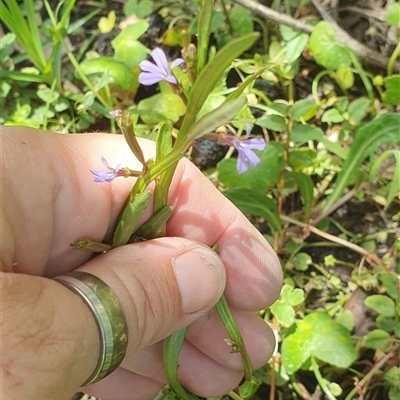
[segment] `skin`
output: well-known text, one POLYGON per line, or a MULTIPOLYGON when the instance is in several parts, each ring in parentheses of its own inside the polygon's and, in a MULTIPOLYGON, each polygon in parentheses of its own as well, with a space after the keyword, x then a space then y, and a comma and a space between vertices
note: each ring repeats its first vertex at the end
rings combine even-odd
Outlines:
MULTIPOLYGON (((132 179, 119 178, 110 183, 94 183, 90 170, 104 169, 99 159, 103 154, 111 166, 121 163, 133 169, 141 168, 121 136, 102 134, 66 135, 47 133, 25 128, 1 127, 1 313, 0 342, 2 355, 1 364, 1 399, 70 399, 95 369, 99 352, 99 335, 92 315, 80 297, 51 278, 77 269, 92 273, 108 284, 117 295, 128 322, 129 342, 126 358, 118 369, 102 381, 79 390, 103 399, 148 399, 159 391, 166 382, 162 361, 162 339, 182 327, 191 325, 180 356, 179 377, 187 389, 201 396, 219 396, 234 388, 244 375, 241 360, 224 342, 226 332, 212 307, 224 291, 233 314, 242 333, 254 368, 262 366, 272 354, 275 345, 272 331, 254 312, 272 304, 278 296, 282 280, 281 269, 277 258, 263 237, 231 203, 187 160, 182 160, 177 168, 169 194, 169 204, 175 208, 167 227, 168 237, 119 247, 94 258, 90 252, 80 252, 69 245, 78 238, 87 237, 95 241, 110 240, 115 221, 133 183, 132 179), (177 257, 184 261, 183 275, 175 275, 177 257), (219 245, 220 259, 208 246, 219 245), (208 265, 197 270, 191 267, 201 263, 208 265)), ((147 158, 154 157, 153 142, 140 141, 147 158)))

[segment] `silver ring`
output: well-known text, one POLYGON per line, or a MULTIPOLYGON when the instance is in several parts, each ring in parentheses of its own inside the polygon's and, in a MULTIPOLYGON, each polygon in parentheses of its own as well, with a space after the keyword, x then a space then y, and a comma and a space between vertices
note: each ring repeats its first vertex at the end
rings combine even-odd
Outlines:
POLYGON ((96 276, 85 272, 76 271, 53 278, 58 282, 62 284, 72 291, 80 296, 89 307, 95 319, 100 335, 100 354, 97 366, 92 374, 81 386, 85 386, 96 382, 104 378, 116 369, 122 362, 126 353, 128 342, 128 335, 127 322, 121 306, 116 296, 109 286, 96 276))

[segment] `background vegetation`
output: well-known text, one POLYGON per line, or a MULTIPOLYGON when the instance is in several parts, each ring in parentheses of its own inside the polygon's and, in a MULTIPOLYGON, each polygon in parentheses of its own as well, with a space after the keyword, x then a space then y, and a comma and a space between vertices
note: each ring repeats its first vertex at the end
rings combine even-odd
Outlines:
MULTIPOLYGON (((283 399, 366 399, 400 399, 399 210, 400 172, 400 81, 398 57, 400 53, 400 4, 395 1, 326 1, 322 5, 315 0, 233 1, 221 0, 214 3, 207 59, 198 62, 208 63, 222 47, 234 40, 258 31, 260 38, 225 70, 197 117, 219 107, 239 84, 253 77, 245 89, 248 103, 235 121, 220 128, 223 132, 240 133, 244 122, 252 124, 252 134, 268 141, 258 165, 238 175, 234 150, 207 138, 198 139, 188 155, 220 190, 245 213, 271 244, 279 256, 285 273, 285 283, 278 302, 260 314, 274 329, 279 344, 271 361, 255 373, 260 383, 250 391, 245 388, 228 394, 226 398, 283 399)), ((148 87, 138 84, 139 63, 148 57, 152 48, 162 47, 171 60, 191 49, 190 43, 200 43, 198 24, 201 1, 87 1, 73 0, 58 1, 0 0, 2 32, 0 44, 0 124, 22 125, 68 133, 98 130, 118 132, 109 111, 121 108, 131 115, 137 135, 154 139, 158 123, 167 120, 179 128, 186 110, 185 104, 164 82, 148 87)), ((184 72, 178 69, 175 76, 184 83, 184 72)))

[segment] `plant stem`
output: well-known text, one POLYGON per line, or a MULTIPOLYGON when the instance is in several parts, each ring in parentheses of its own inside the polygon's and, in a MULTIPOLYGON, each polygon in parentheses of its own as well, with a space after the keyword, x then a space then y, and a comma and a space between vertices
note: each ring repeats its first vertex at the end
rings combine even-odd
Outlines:
POLYGON ((319 385, 329 400, 337 400, 335 396, 333 396, 333 395, 326 384, 325 380, 322 376, 319 369, 318 365, 315 359, 315 357, 311 357, 311 361, 312 369, 317 380, 319 385))
POLYGON ((216 308, 221 320, 222 321, 229 336, 231 348, 233 353, 239 352, 243 360, 245 380, 252 381, 252 366, 246 350, 243 338, 236 324, 230 311, 224 295, 223 295, 216 304, 216 308))
POLYGON ((388 76, 392 75, 393 71, 393 68, 397 58, 399 57, 400 53, 400 42, 399 42, 389 59, 387 66, 387 74, 388 76))

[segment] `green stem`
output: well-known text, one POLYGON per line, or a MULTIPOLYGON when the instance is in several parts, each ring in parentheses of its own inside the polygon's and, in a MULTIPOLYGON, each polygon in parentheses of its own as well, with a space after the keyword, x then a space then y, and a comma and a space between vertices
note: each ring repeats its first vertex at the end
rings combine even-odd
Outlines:
POLYGON ((239 352, 243 360, 245 380, 252 381, 252 373, 253 371, 251 363, 244 344, 243 338, 236 324, 230 311, 224 295, 223 295, 216 304, 216 308, 221 320, 223 323, 228 334, 230 340, 230 344, 233 353, 239 352))
POLYGON ((312 82, 312 92, 314 99, 315 103, 318 104, 320 103, 320 99, 318 95, 318 88, 319 82, 322 77, 326 75, 329 75, 329 71, 324 70, 324 71, 319 72, 312 82))
POLYGON ((400 54, 400 42, 399 42, 389 59, 387 66, 387 74, 388 76, 392 75, 393 71, 393 67, 396 61, 400 54))
POLYGON ((168 379, 169 385, 176 394, 183 400, 199 400, 198 397, 191 393, 186 391, 179 381, 178 376, 178 370, 179 366, 178 362, 179 356, 183 343, 188 327, 182 329, 168 337, 164 341, 163 355, 164 365, 165 371, 168 379))
POLYGON ((311 363, 314 374, 317 380, 319 385, 329 400, 338 400, 333 395, 326 384, 325 380, 322 376, 319 369, 318 365, 315 359, 315 357, 311 357, 311 363))

